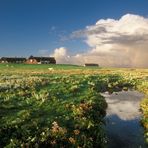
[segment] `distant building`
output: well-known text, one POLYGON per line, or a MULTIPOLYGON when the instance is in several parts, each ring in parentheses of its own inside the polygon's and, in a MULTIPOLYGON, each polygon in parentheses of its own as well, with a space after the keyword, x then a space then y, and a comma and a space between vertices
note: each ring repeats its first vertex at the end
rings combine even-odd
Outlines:
POLYGON ((26 63, 31 64, 56 64, 56 61, 54 57, 37 57, 31 56, 27 59, 26 63))
POLYGON ((90 66, 97 66, 98 67, 100 65, 93 63, 85 63, 84 67, 85 65, 85 67, 90 66))
POLYGON ((26 58, 16 57, 3 57, 1 58, 0 59, 0 63, 24 63, 28 60, 26 58))

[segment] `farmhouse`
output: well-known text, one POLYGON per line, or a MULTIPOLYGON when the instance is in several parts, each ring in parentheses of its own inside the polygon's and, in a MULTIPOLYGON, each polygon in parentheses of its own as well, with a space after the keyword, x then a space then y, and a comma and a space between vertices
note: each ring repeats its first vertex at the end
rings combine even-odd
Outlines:
POLYGON ((56 64, 56 61, 54 57, 37 57, 31 56, 28 58, 26 63, 31 64, 56 64))
POLYGON ((18 57, 3 57, 0 59, 0 63, 22 63, 26 62, 26 58, 18 57))
POLYGON ((85 63, 84 67, 85 65, 85 67, 90 66, 100 66, 98 64, 94 63, 85 63))

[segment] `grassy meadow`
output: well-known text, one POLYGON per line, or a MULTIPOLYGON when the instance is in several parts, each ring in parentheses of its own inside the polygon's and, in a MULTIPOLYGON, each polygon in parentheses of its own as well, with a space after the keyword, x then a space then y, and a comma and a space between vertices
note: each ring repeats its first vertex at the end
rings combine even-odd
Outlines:
POLYGON ((107 104, 103 96, 100 95, 101 92, 107 92, 112 93, 116 91, 126 91, 129 89, 135 89, 145 94, 145 98, 141 101, 141 110, 143 114, 141 122, 145 130, 145 138, 148 144, 148 69, 109 68, 91 67, 86 67, 74 65, 38 65, 16 64, 0 64, 0 140, 0 146, 5 147, 78 147, 87 148, 96 146, 102 148, 106 147, 107 141, 106 135, 104 130, 105 124, 105 119, 107 104))

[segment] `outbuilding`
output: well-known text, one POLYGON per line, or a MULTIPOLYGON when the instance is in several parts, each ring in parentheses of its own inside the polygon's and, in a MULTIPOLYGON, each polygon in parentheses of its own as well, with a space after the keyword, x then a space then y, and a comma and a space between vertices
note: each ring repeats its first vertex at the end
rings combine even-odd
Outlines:
POLYGON ((85 63, 84 67, 85 66, 86 67, 90 66, 94 66, 98 67, 99 65, 95 63, 85 63))
POLYGON ((1 63, 24 63, 28 60, 26 58, 18 57, 2 57, 0 60, 1 63))

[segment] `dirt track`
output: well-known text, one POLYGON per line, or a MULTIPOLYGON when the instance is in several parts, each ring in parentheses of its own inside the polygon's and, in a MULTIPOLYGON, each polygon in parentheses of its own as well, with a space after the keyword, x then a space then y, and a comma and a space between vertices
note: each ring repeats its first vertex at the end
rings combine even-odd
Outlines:
POLYGON ((141 128, 139 120, 140 122, 141 115, 139 109, 139 104, 142 98, 143 98, 143 94, 139 93, 135 91, 129 91, 125 92, 121 92, 110 95, 108 93, 104 93, 103 96, 105 97, 108 104, 107 114, 106 119, 106 128, 108 139, 108 148, 146 148, 145 143, 144 145, 143 131, 142 126, 141 128))

